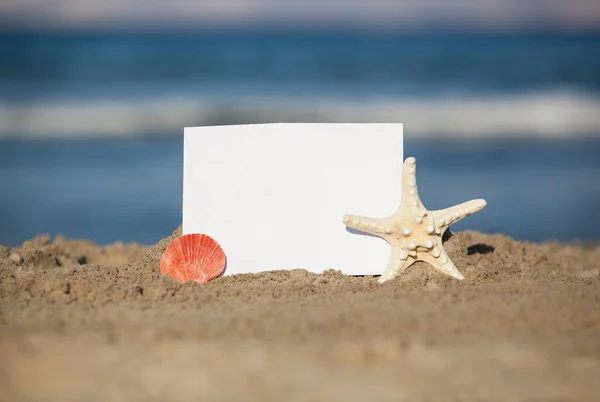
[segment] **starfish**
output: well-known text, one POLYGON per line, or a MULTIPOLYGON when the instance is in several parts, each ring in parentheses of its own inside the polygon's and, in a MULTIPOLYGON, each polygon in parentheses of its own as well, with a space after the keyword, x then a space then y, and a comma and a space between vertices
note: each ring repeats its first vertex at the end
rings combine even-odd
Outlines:
POLYGON ((393 278, 417 261, 425 261, 441 272, 461 280, 465 279, 449 258, 442 244, 442 236, 449 227, 460 220, 481 210, 488 204, 482 199, 473 200, 443 210, 429 211, 422 204, 418 194, 416 178, 416 161, 414 157, 409 157, 404 161, 402 184, 402 196, 401 203, 396 213, 386 218, 374 218, 352 215, 344 215, 343 222, 348 227, 383 238, 391 245, 391 253, 388 266, 377 282, 382 283, 393 278))

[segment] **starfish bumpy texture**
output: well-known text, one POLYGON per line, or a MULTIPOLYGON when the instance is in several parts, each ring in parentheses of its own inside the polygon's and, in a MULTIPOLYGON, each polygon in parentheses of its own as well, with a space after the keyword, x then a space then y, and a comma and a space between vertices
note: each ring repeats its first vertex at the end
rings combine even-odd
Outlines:
POLYGON ((422 204, 417 191, 416 174, 416 160, 411 156, 404 161, 402 183, 402 198, 400 206, 394 215, 384 218, 374 218, 352 215, 344 215, 343 221, 348 227, 383 238, 391 245, 391 254, 387 268, 380 278, 379 283, 392 279, 411 265, 417 261, 425 261, 441 272, 461 280, 465 279, 449 258, 442 244, 442 237, 445 231, 454 223, 483 209, 486 205, 486 201, 482 199, 469 201, 459 205, 436 211, 428 211, 422 204))

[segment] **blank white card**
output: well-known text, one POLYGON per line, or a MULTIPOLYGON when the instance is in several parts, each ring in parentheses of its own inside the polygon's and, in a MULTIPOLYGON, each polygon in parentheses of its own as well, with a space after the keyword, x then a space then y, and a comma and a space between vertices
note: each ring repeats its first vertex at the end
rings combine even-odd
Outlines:
POLYGON ((184 134, 183 206, 183 234, 204 233, 214 238, 223 248, 227 258, 226 275, 299 268, 318 273, 333 268, 349 275, 377 275, 382 273, 389 257, 389 245, 382 239, 348 231, 342 221, 343 214, 355 214, 383 218, 395 212, 401 200, 401 175, 403 159, 403 124, 281 124, 187 127, 184 134))

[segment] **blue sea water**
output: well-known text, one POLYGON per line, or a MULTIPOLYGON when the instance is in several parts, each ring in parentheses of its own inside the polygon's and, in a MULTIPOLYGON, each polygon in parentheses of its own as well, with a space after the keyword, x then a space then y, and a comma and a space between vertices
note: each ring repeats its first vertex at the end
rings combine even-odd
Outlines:
POLYGON ((94 136, 133 137, 180 133, 182 126, 280 121, 402 122, 415 137, 446 136, 494 137, 500 135, 544 137, 595 136, 600 132, 600 35, 530 35, 526 36, 325 34, 244 34, 240 33, 180 34, 0 35, 0 138, 56 138, 94 136))
MULTIPOLYGON (((69 237, 88 238, 103 244, 119 240, 152 244, 169 234, 181 223, 182 185, 182 138, 166 137, 160 138, 77 141, 6 141, 0 144, 0 181, 2 188, 0 199, 0 244, 15 245, 38 234, 62 234, 69 237)), ((600 140, 586 140, 574 142, 526 142, 455 141, 444 143, 409 141, 405 144, 405 153, 417 157, 420 196, 429 209, 444 208, 470 199, 483 198, 489 202, 485 209, 453 226, 457 230, 470 229, 493 233, 504 233, 520 240, 600 240, 600 215, 597 211, 600 194, 600 140)))
POLYGON ((327 34, 239 33, 190 34, 0 34, 0 244, 14 245, 41 233, 88 238, 103 244, 119 240, 151 244, 168 234, 181 223, 182 138, 183 126, 269 122, 404 122, 407 154, 418 157, 419 183, 423 202, 430 208, 441 208, 473 198, 486 198, 489 207, 458 224, 455 228, 505 233, 520 240, 600 240, 600 216, 595 212, 600 198, 600 35, 524 35, 520 36, 327 34))

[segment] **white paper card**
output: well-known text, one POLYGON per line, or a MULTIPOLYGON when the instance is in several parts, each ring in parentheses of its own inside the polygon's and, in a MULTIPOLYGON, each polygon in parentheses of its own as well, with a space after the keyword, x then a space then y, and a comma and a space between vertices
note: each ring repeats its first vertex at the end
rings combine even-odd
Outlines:
POLYGON ((389 216, 396 211, 401 199, 401 175, 403 159, 403 124, 280 124, 186 127, 184 135, 183 234, 204 233, 214 238, 224 249, 227 259, 225 275, 300 268, 319 273, 331 268, 350 275, 380 275, 385 268, 389 257, 389 246, 385 240, 348 231, 342 221, 343 214, 354 214, 375 217, 389 216))

